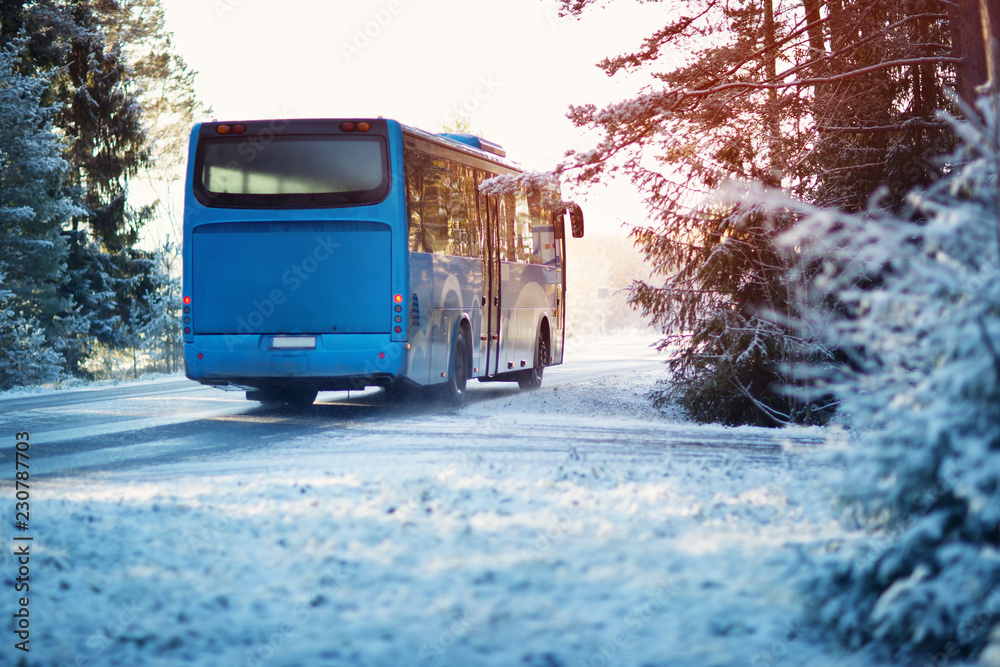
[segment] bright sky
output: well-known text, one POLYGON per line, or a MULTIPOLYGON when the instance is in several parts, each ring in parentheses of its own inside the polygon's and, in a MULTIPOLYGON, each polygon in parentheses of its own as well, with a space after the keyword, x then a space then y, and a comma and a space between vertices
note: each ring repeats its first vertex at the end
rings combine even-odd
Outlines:
MULTIPOLYGON (((663 4, 621 0, 587 12, 582 19, 558 18, 556 0, 360 0, 352 2, 316 0, 162 0, 177 51, 197 73, 196 90, 200 99, 211 106, 217 119, 384 116, 430 131, 439 131, 460 113, 469 117, 473 131, 504 146, 510 158, 539 171, 553 166, 567 149, 591 145, 565 116, 569 105, 592 102, 600 106, 632 95, 641 82, 608 78, 595 64, 605 57, 636 49, 644 38, 667 21, 663 4)), ((642 208, 630 187, 623 184, 586 195, 588 231, 624 234, 618 229, 622 220, 641 222, 642 208)))

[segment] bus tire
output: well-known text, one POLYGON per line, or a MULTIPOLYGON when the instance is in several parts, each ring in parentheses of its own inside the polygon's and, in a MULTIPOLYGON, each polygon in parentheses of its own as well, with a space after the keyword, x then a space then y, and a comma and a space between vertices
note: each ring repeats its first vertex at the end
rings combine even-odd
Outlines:
POLYGON ((521 372, 518 378, 519 387, 523 390, 530 389, 536 389, 540 387, 542 383, 544 369, 547 364, 549 356, 549 343, 545 332, 541 329, 539 329, 535 347, 533 367, 526 371, 521 372))
POLYGON ((450 356, 448 378, 443 389, 443 397, 445 401, 453 405, 461 405, 464 401, 471 367, 469 339, 465 327, 460 326, 457 331, 450 356))

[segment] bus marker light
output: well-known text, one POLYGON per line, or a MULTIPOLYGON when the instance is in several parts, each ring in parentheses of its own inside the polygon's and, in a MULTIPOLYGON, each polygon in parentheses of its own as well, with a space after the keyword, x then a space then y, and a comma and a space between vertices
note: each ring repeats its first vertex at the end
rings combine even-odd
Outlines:
POLYGON ((354 131, 355 127, 354 122, 345 121, 340 124, 340 130, 344 132, 350 132, 354 131))
POLYGON ((191 302, 191 297, 189 296, 184 296, 183 299, 183 303, 186 304, 190 304, 191 302))
POLYGON ((358 131, 365 132, 369 131, 371 128, 371 124, 365 121, 363 121, 358 123, 357 127, 358 131))
POLYGON ((384 352, 380 352, 378 355, 379 359, 385 359, 386 356, 384 352))
POLYGON ((402 329, 400 326, 396 326, 395 328, 394 326, 394 332, 397 333, 401 333, 402 329))
POLYGON ((217 126, 216 130, 218 134, 223 134, 221 135, 229 134, 231 129, 229 125, 223 124, 218 126, 217 126))
POLYGON ((395 303, 402 303, 403 297, 401 294, 397 294, 393 296, 395 303))
POLYGON ((191 333, 191 328, 189 327, 184 327, 183 332, 186 335, 191 333))
POLYGON ((246 126, 242 124, 237 124, 232 127, 232 132, 235 134, 243 134, 246 130, 246 126))
POLYGON ((445 372, 441 372, 440 376, 443 378, 446 377, 446 373, 445 372))
POLYGON ((197 357, 199 360, 203 360, 204 359, 204 355, 203 353, 199 353, 197 356, 197 357))

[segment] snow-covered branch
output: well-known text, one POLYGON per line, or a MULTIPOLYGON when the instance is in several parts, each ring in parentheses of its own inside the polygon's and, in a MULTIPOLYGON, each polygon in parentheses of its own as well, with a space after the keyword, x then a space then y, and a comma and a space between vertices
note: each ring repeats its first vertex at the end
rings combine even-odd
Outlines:
POLYGON ((686 89, 675 92, 682 97, 703 97, 730 90, 766 90, 827 84, 857 77, 882 70, 924 64, 958 64, 962 62, 961 58, 946 56, 907 58, 884 62, 842 73, 821 77, 817 77, 779 82, 754 82, 750 81, 727 83, 704 89, 686 89))

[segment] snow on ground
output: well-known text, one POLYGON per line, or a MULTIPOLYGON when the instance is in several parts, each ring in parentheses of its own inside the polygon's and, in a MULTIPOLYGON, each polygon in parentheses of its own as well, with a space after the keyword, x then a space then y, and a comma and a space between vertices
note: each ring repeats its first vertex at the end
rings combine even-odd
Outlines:
MULTIPOLYGON (((546 386, 534 393, 487 388, 466 408, 443 413, 414 408, 391 420, 347 424, 240 455, 181 461, 147 469, 48 479, 32 498, 31 648, 26 665, 504 665, 552 666, 874 665, 868 658, 841 654, 799 621, 800 601, 792 583, 802 572, 803 555, 845 536, 829 504, 828 472, 809 459, 827 433, 817 428, 775 430, 694 425, 653 409, 642 396, 663 373, 655 368, 546 386)), ((12 568, 5 562, 0 612, 9 620, 14 610, 12 568)), ((18 658, 12 633, 5 629, 0 658, 18 658)), ((12 543, 5 524, 4 547, 12 543)))
POLYGON ((154 386, 185 379, 185 374, 181 371, 173 373, 151 373, 134 380, 107 379, 99 380, 86 380, 79 378, 67 378, 51 383, 40 385, 19 386, 4 390, 0 390, 0 399, 15 398, 40 395, 47 395, 63 393, 69 391, 90 391, 116 386, 137 387, 154 386))

